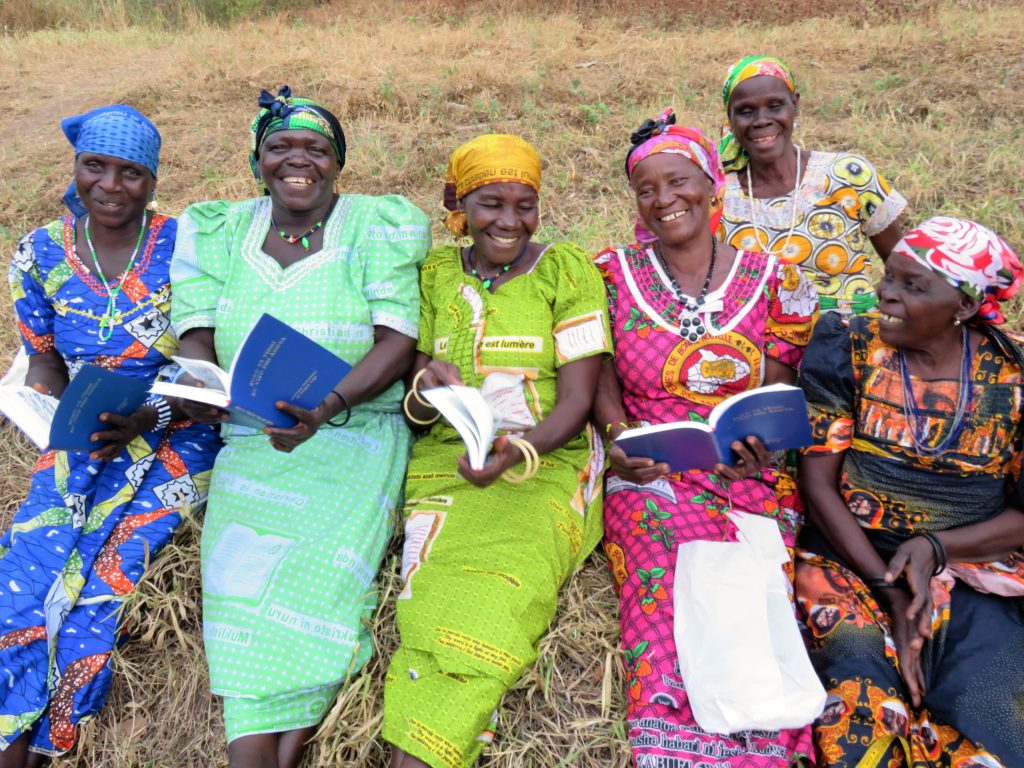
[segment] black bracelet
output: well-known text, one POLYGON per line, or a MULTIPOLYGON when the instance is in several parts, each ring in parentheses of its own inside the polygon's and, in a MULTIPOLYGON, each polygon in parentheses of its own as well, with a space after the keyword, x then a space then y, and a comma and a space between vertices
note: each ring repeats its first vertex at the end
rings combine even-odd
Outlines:
POLYGON ((897 581, 891 582, 887 581, 884 577, 863 578, 864 583, 871 589, 898 589, 902 587, 897 581))
POLYGON ((936 564, 931 576, 935 576, 945 569, 948 563, 948 556, 944 546, 935 534, 929 531, 924 531, 917 535, 926 539, 932 547, 935 556, 936 564))
POLYGON ((327 420, 327 424, 336 427, 344 427, 349 421, 351 417, 351 408, 345 396, 336 389, 332 389, 331 393, 335 394, 341 401, 345 410, 345 418, 341 422, 337 422, 334 420, 337 416, 327 420))

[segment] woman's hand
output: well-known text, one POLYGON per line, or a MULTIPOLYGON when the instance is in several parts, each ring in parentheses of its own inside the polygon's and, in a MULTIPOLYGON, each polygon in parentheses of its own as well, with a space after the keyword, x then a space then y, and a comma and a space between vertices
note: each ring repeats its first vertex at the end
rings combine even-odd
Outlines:
POLYGON ((486 488, 498 479, 504 472, 513 467, 522 460, 523 456, 520 450, 509 442, 508 438, 504 436, 498 436, 493 443, 491 451, 483 468, 479 470, 472 469, 466 456, 459 456, 457 460, 460 475, 472 484, 480 488, 486 488))
POLYGON ((895 583, 902 575, 906 579, 912 598, 906 610, 906 619, 912 622, 922 639, 932 639, 932 604, 930 581, 936 565, 935 552, 928 540, 920 536, 915 536, 904 542, 897 550, 888 564, 885 576, 886 582, 895 583))
POLYGON ((278 401, 275 405, 282 412, 298 420, 295 426, 288 428, 266 426, 262 432, 270 437, 271 446, 281 452, 290 453, 299 445, 313 436, 328 417, 324 402, 320 403, 316 408, 309 410, 293 404, 282 401, 278 401))
MULTIPOLYGON (((186 417, 197 423, 204 424, 222 423, 229 418, 229 413, 225 410, 211 405, 190 400, 186 398, 179 398, 177 405, 186 417)), ((188 374, 182 373, 175 382, 198 388, 205 388, 204 383, 188 374)))
POLYGON ((621 432, 625 431, 625 427, 617 425, 609 431, 609 436, 612 440, 608 453, 611 468, 616 475, 629 482, 640 485, 645 485, 670 473, 670 466, 666 463, 657 463, 652 459, 645 457, 626 456, 624 450, 613 441, 621 432))
POLYGON ((715 464, 714 473, 728 482, 749 478, 771 462, 771 454, 756 436, 750 435, 743 441, 734 441, 729 447, 739 455, 739 460, 731 467, 721 463, 715 464))
POLYGON ((417 383, 416 394, 421 395, 423 390, 442 386, 463 385, 461 374, 458 367, 451 363, 432 359, 424 369, 417 383))
POLYGON ((900 672, 915 707, 919 707, 926 692, 921 656, 924 640, 918 631, 916 623, 908 617, 911 597, 902 588, 888 588, 877 590, 880 601, 890 616, 893 636, 899 662, 900 672))
POLYGON ((113 427, 110 429, 94 433, 90 437, 91 441, 104 443, 101 447, 90 452, 89 459, 95 461, 111 461, 117 458, 126 446, 139 435, 155 428, 158 418, 156 408, 151 405, 144 405, 131 414, 127 415, 105 412, 100 415, 100 421, 113 427))

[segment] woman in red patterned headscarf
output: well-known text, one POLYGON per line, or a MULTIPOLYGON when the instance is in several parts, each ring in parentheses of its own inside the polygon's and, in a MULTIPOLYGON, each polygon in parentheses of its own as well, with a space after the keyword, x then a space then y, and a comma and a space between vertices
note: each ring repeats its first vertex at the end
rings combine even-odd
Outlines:
POLYGON ((1024 515, 1019 504, 1024 401, 1021 338, 1002 332, 1000 303, 1017 293, 1024 270, 1010 246, 989 230, 970 221, 937 216, 909 232, 894 246, 878 288, 879 314, 842 319, 837 313, 823 317, 807 350, 800 378, 810 409, 816 442, 802 459, 798 478, 810 519, 801 536, 795 588, 812 640, 811 658, 830 695, 829 717, 816 723, 815 736, 821 766, 881 765, 932 768, 973 765, 1018 766, 1024 756, 1024 624, 1016 597, 1024 596, 1024 515), (824 626, 812 620, 824 606, 839 607, 841 618, 824 626))

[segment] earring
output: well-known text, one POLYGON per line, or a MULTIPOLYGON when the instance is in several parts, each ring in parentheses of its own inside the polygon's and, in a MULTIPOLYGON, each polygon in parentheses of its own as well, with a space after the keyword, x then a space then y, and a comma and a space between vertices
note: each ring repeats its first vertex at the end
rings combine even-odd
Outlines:
POLYGON ((956 328, 957 327, 961 326, 962 322, 961 322, 960 318, 955 318, 953 324, 956 328))

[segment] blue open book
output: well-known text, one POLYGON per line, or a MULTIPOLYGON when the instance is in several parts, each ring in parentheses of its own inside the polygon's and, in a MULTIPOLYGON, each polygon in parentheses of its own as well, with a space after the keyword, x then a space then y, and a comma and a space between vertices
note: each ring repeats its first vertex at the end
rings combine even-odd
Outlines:
POLYGON ((693 469, 711 470, 717 462, 732 465, 737 459, 730 446, 735 441, 754 435, 771 451, 811 445, 812 437, 805 398, 800 388, 784 384, 775 384, 740 393, 719 404, 712 410, 707 424, 692 421, 666 423, 623 431, 615 441, 628 456, 645 457, 668 464, 674 473, 693 469))
POLYGON ((82 367, 65 389, 60 399, 40 393, 25 385, 7 385, 0 387, 0 410, 6 415, 42 450, 55 449, 73 451, 92 451, 103 445, 90 439, 92 434, 112 429, 112 425, 100 421, 100 415, 106 412, 129 416, 148 399, 149 382, 114 373, 94 365, 87 365, 82 367))
POLYGON ((177 356, 172 358, 184 371, 203 383, 203 387, 159 381, 152 386, 153 393, 201 402, 227 410, 233 423, 258 429, 268 426, 289 428, 297 424, 296 420, 276 408, 276 402, 283 401, 308 409, 314 409, 352 368, 349 364, 299 331, 265 312, 250 331, 240 346, 229 371, 225 371, 214 363, 177 356))

